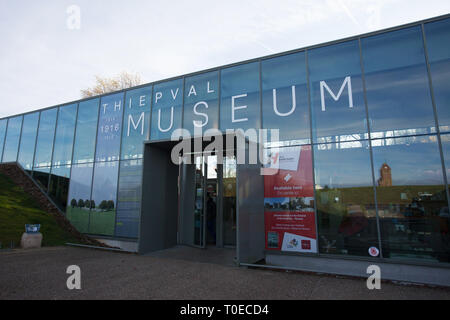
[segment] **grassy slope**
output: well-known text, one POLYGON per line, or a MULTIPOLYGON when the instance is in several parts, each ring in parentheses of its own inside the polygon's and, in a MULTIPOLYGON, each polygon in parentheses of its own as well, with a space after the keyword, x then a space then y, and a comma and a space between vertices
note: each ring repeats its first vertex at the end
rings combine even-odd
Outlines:
POLYGON ((20 245, 20 240, 25 228, 25 224, 41 224, 41 232, 43 235, 43 246, 53 246, 62 245, 68 242, 77 242, 72 236, 58 226, 54 218, 49 214, 40 209, 37 203, 19 187, 14 184, 11 180, 0 173, 0 240, 3 248, 9 246, 12 239, 15 243, 16 248, 20 245))

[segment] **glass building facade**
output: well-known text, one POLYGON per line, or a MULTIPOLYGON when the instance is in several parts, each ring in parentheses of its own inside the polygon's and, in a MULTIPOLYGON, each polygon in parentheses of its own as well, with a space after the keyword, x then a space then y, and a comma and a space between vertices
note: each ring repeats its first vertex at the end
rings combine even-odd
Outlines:
MULTIPOLYGON (((301 148, 300 162, 304 169, 301 178, 306 187, 302 195, 265 195, 266 223, 270 223, 270 212, 278 208, 295 213, 300 206, 313 213, 312 238, 316 239, 315 247, 308 249, 315 254, 358 257, 379 257, 394 261, 425 261, 442 265, 450 262, 449 172, 450 168, 450 17, 441 18, 272 56, 201 72, 26 114, 0 119, 0 157, 2 162, 18 162, 27 170, 78 230, 84 233, 116 239, 137 239, 139 234, 143 157, 143 141, 169 141, 175 129, 184 128, 194 135, 194 128, 209 129, 279 129, 279 149, 290 153, 290 148, 301 148)), ((276 231, 266 229, 267 251, 283 248, 276 231)))

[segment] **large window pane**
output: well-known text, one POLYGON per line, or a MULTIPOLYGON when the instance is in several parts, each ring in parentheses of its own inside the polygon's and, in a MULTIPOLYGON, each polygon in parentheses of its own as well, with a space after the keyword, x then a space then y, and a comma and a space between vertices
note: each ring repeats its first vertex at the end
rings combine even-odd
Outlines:
POLYGON ((0 161, 1 159, 3 154, 3 150, 5 138, 6 132, 7 122, 8 120, 6 119, 2 119, 4 120, 0 120, 0 161))
POLYGON ((142 179, 142 160, 132 160, 130 161, 121 161, 120 168, 119 185, 117 207, 117 213, 116 236, 122 237, 137 238, 138 236, 139 227, 142 179))
POLYGON ((58 108, 55 108, 41 112, 38 133, 35 158, 34 163, 34 167, 44 167, 51 166, 52 155, 54 139, 55 135, 55 131, 58 108))
POLYGON ((53 158, 53 165, 59 166, 62 165, 70 165, 72 160, 72 153, 74 137, 74 132, 76 120, 77 108, 77 104, 73 104, 59 108, 58 121, 56 131, 54 151, 53 158))
POLYGON ((73 165, 71 174, 70 185, 66 215, 68 219, 77 230, 82 233, 87 233, 89 229, 89 219, 91 203, 91 188, 93 169, 93 163, 88 164, 73 165))
POLYGON ((218 119, 219 115, 218 96, 219 92, 218 87, 218 72, 209 72, 211 73, 202 74, 192 77, 186 78, 185 89, 184 114, 184 122, 183 127, 188 130, 193 137, 195 127, 204 132, 209 129, 219 129, 218 119))
POLYGON ((114 236, 116 205, 117 187, 119 162, 103 162, 95 164, 93 184, 91 206, 91 211, 89 227, 89 233, 92 234, 114 236))
POLYGON ((364 98, 359 45, 357 40, 315 49, 308 51, 308 64, 310 80, 313 135, 314 142, 352 141, 367 138, 367 119, 364 98))
POLYGON ((50 167, 45 167, 41 168, 35 168, 32 174, 33 178, 36 182, 42 189, 45 192, 49 191, 48 190, 49 179, 50 171, 50 167))
POLYGON ((35 148, 36 141, 37 131, 39 120, 39 113, 32 113, 24 116, 24 120, 22 130, 21 140, 20 144, 18 160, 19 163, 24 169, 29 171, 32 170, 33 164, 33 160, 35 148))
POLYGON ((49 186, 49 195, 55 203, 62 211, 66 211, 67 206, 68 196, 70 177, 70 166, 56 166, 51 168, 51 172, 49 186))
POLYGON ((95 162, 103 161, 113 161, 119 159, 120 149, 120 144, 122 132, 123 102, 124 93, 120 93, 104 97, 101 99, 100 108, 100 117, 98 126, 97 143, 95 162))
POLYGON ((179 79, 168 82, 159 84, 154 86, 152 111, 151 130, 151 140, 170 140, 172 132, 176 129, 181 128, 182 116, 183 88, 183 79, 179 79))
POLYGON ((433 87, 439 125, 442 132, 450 132, 450 89, 449 85, 450 81, 450 19, 446 19, 444 20, 425 24, 425 29, 430 67, 433 87))
POLYGON ((435 124, 424 52, 423 40, 420 26, 404 29, 362 39, 362 51, 364 64, 368 106, 372 137, 400 136, 427 133, 435 131, 435 124))
POLYGON ((319 239, 319 249, 321 253, 340 254, 370 257, 369 249, 373 247, 379 249, 375 203, 369 147, 367 140, 357 142, 350 142, 315 145, 314 162, 315 160, 316 194, 318 217, 319 239))
POLYGON ((99 99, 94 99, 79 103, 75 141, 73 163, 85 163, 94 161, 95 143, 97 131, 97 126, 99 106, 99 99))
POLYGON ((383 249, 383 257, 397 259, 420 258, 432 261, 448 261, 449 257, 448 208, 440 155, 436 136, 420 136, 414 137, 374 140, 372 144, 375 175, 377 182, 377 197, 379 214, 381 225, 381 234, 383 249))
POLYGON ((143 158, 143 141, 148 139, 150 123, 150 107, 151 103, 152 87, 150 86, 126 92, 125 105, 125 112, 123 124, 124 128, 122 135, 122 144, 121 159, 132 159, 143 158))
POLYGON ((223 132, 227 129, 242 129, 246 130, 251 128, 258 129, 261 127, 260 122, 260 88, 259 65, 258 61, 253 63, 228 68, 221 71, 221 94, 220 117, 220 128, 223 132))
POLYGON ((2 162, 16 162, 17 158, 19 143, 21 132, 22 122, 23 116, 18 116, 20 117, 10 118, 8 121, 6 136, 2 162))
POLYGON ((280 140, 302 140, 301 142, 305 144, 310 143, 310 127, 305 57, 305 52, 298 53, 285 56, 262 61, 262 78, 263 102, 262 116, 264 129, 276 129, 280 130, 279 135, 280 140))

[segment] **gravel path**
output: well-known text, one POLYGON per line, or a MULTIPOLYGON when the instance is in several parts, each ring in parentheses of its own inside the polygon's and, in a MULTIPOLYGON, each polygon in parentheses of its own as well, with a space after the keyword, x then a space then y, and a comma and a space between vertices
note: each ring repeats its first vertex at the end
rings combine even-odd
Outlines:
POLYGON ((450 299, 450 289, 396 284, 382 282, 382 289, 371 291, 367 289, 365 279, 343 278, 313 274, 239 268, 231 266, 177 259, 173 257, 153 256, 144 256, 70 247, 58 247, 27 251, 21 250, 0 253, 0 299, 154 299, 158 300, 173 299, 193 300, 212 299, 236 300, 245 299, 279 300, 294 299, 450 299), (69 291, 66 286, 67 277, 66 270, 69 265, 78 265, 81 269, 82 290, 69 291))

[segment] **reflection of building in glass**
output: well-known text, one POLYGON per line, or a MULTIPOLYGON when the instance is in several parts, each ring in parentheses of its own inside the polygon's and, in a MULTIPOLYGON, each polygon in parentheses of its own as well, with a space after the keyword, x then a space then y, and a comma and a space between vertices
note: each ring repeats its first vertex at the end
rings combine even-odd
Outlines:
POLYGON ((392 186, 392 178, 391 169, 387 163, 383 163, 380 169, 380 178, 378 181, 378 185, 382 187, 388 187, 392 186))

